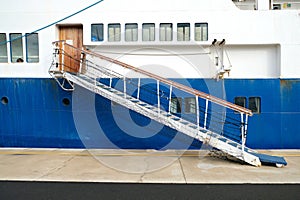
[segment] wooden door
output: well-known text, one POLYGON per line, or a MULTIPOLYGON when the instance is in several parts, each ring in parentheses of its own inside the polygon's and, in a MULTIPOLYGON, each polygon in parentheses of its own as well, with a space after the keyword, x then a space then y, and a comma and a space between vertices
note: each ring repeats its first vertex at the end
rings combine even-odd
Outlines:
MULTIPOLYGON (((68 44, 69 44, 77 48, 81 49, 83 45, 83 29, 82 25, 70 25, 66 26, 60 26, 59 29, 59 40, 66 40, 68 44)), ((61 60, 63 59, 64 66, 63 67, 64 71, 73 72, 75 73, 79 71, 80 65, 80 60, 81 52, 77 50, 74 48, 69 47, 65 45, 65 51, 63 57, 61 60)))

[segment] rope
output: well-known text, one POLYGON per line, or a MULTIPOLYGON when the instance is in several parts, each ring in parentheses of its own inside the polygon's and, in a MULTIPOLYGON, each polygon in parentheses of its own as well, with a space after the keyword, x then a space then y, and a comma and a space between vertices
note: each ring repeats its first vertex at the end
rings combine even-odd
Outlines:
POLYGON ((22 38, 38 32, 43 30, 63 21, 80 13, 100 3, 105 0, 100 0, 96 2, 76 12, 59 20, 52 23, 36 30, 31 32, 32 33, 27 33, 21 36, 15 38, 11 40, 7 40, 0 43, 0 45, 3 45, 8 43, 22 38))

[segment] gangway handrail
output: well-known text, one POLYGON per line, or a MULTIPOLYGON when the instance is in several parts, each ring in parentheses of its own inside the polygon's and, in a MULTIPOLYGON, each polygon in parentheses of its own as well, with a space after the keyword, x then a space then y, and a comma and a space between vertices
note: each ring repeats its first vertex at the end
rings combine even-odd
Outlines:
POLYGON ((184 85, 174 81, 167 79, 155 74, 139 68, 133 66, 120 61, 106 56, 83 49, 77 48, 67 43, 63 41, 58 41, 53 43, 62 42, 64 42, 64 44, 68 46, 84 53, 92 55, 99 58, 115 64, 119 65, 123 67, 134 71, 147 76, 154 79, 158 80, 163 83, 170 85, 186 92, 202 98, 217 104, 231 109, 237 112, 238 112, 251 116, 253 115, 252 111, 248 109, 232 103, 211 95, 197 90, 184 85))

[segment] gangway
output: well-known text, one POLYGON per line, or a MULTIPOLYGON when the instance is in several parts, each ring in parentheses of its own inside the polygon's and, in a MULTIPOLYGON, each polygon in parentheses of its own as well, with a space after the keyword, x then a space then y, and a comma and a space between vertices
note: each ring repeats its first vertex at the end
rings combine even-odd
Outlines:
POLYGON ((136 67, 97 53, 83 49, 77 48, 63 41, 53 42, 54 46, 54 58, 49 73, 59 84, 64 90, 71 91, 75 89, 74 84, 78 85, 121 105, 182 133, 214 148, 229 156, 233 157, 254 166, 261 166, 262 163, 273 164, 279 166, 288 165, 283 157, 272 156, 261 154, 245 146, 247 134, 248 122, 248 117, 252 116, 252 112, 247 109, 210 95, 174 81, 170 80, 136 67), (213 105, 217 105, 239 114, 240 120, 237 125, 241 139, 240 141, 231 138, 215 130, 211 121, 209 125, 209 118, 212 114, 208 110, 213 105), (195 119, 193 120, 176 115, 172 110, 173 99, 174 101, 173 90, 179 90, 195 97, 195 119), (143 98, 144 88, 141 83, 146 78, 151 79, 155 81, 155 100, 150 101, 146 98, 143 98), (137 77, 133 78, 125 74, 119 72, 123 70, 128 70, 134 73, 137 77), (162 92, 162 87, 168 88, 167 98, 163 98, 162 92), (75 52, 81 55, 80 60, 71 56, 75 52), (115 84, 116 80, 122 84, 115 84), (201 107, 201 102, 205 105, 201 107), (71 53, 67 52, 71 49, 71 53), (109 68, 107 64, 110 64, 109 68), (119 67, 119 70, 115 67, 119 67))

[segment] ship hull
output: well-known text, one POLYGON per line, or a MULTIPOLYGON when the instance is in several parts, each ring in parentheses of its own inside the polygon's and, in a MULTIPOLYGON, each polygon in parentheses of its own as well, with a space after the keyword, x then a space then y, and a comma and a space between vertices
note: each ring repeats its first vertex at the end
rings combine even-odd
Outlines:
MULTIPOLYGON (((110 148, 133 149, 156 149, 160 150, 173 149, 201 149, 201 143, 170 128, 162 125, 139 114, 124 108, 122 105, 118 105, 100 96, 87 91, 79 86, 72 92, 61 89, 55 80, 46 78, 0 78, 1 93, 0 138, 0 147, 76 148, 110 148)), ((206 92, 216 84, 222 84, 224 95, 227 101, 233 102, 235 97, 261 97, 261 112, 250 118, 246 145, 251 148, 262 149, 300 149, 300 127, 296 125, 300 120, 300 79, 226 79, 218 82, 213 79, 186 79, 193 88, 206 92)), ((228 116, 235 115, 229 112, 228 116)))

